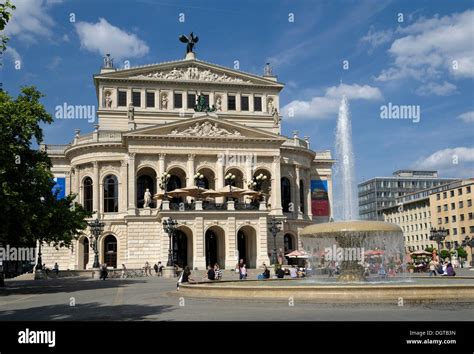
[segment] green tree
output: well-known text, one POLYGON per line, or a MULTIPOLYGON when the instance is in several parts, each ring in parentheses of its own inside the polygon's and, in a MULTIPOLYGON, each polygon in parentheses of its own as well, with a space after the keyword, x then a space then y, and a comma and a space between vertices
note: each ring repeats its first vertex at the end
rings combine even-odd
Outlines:
POLYGON ((440 258, 443 260, 447 258, 450 258, 451 255, 449 251, 447 250, 441 250, 440 254, 440 258))
MULTIPOLYGON (((5 28, 6 24, 7 24, 11 17, 11 10, 13 10, 17 7, 11 4, 10 0, 6 0, 6 2, 2 3, 0 3, 0 32, 2 32, 5 28)), ((4 52, 6 49, 6 43, 7 43, 9 39, 6 35, 0 34, 0 54, 4 52)))
POLYGON ((45 152, 32 148, 32 144, 40 144, 43 140, 43 134, 40 123, 50 124, 53 120, 51 116, 40 102, 42 95, 35 87, 24 87, 16 99, 12 98, 9 94, 0 90, 0 243, 9 244, 16 247, 25 246, 33 246, 37 240, 58 247, 69 246, 74 238, 82 232, 87 226, 86 218, 92 216, 91 212, 86 212, 80 204, 74 202, 75 195, 70 195, 63 199, 58 199, 56 194, 52 190, 55 183, 51 171, 51 161, 45 152))
POLYGON ((459 258, 466 259, 467 259, 467 254, 466 250, 462 247, 458 247, 456 250, 459 258))
POLYGON ((432 253, 434 249, 434 247, 428 246, 425 248, 426 253, 427 252, 428 252, 432 253))

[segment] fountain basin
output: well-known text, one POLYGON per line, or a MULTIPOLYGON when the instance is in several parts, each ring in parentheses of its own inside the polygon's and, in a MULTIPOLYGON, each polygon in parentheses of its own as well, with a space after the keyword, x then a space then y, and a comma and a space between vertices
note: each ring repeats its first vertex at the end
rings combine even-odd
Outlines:
POLYGON ((464 279, 446 279, 428 280, 427 285, 422 279, 418 279, 414 282, 387 284, 354 283, 350 284, 339 283, 327 284, 311 284, 304 280, 278 280, 254 281, 250 280, 244 281, 226 281, 186 284, 180 284, 179 295, 200 298, 220 298, 248 300, 277 300, 288 301, 289 299, 320 303, 389 303, 398 304, 401 298, 404 303, 423 302, 474 302, 474 277, 464 277, 464 279))

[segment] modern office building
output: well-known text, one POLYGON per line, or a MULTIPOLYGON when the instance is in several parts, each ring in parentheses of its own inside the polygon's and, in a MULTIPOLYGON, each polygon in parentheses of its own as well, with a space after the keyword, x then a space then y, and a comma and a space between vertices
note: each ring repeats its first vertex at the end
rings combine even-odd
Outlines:
POLYGON ((457 180, 452 178, 439 178, 437 171, 398 170, 394 172, 392 177, 376 177, 361 183, 358 186, 359 217, 363 220, 383 220, 382 209, 396 205, 395 199, 404 195, 410 193, 420 190, 427 189, 451 182, 457 180))
MULTIPOLYGON (((410 193, 396 199, 396 205, 382 210, 385 221, 398 224, 404 232, 405 244, 407 252, 422 250, 428 247, 438 248, 437 242, 429 239, 431 228, 438 229, 445 229, 447 236, 440 244, 443 249, 453 249, 462 245, 462 241, 467 237, 474 238, 474 178, 448 183, 432 188, 410 193)), ((467 249, 468 255, 468 261, 472 260, 471 250, 467 249)))

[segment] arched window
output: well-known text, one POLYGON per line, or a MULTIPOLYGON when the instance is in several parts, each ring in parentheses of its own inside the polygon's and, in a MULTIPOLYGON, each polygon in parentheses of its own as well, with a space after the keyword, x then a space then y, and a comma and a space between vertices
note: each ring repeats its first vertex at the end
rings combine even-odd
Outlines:
POLYGON ((104 179, 104 212, 118 212, 118 181, 116 176, 112 175, 107 175, 104 179))
POLYGON ((284 212, 289 212, 289 205, 291 202, 291 185, 289 179, 285 177, 281 177, 281 201, 282 207, 284 212))
POLYGON ((209 189, 209 182, 207 178, 208 177, 203 177, 202 179, 198 179, 196 183, 196 186, 201 187, 199 188, 209 189))
MULTIPOLYGON (((153 197, 154 194, 154 182, 152 177, 148 175, 142 175, 137 178, 137 204, 138 208, 143 208, 144 204, 144 195, 147 188, 153 197)), ((154 207, 154 203, 153 200, 150 204, 150 207, 154 207)))
POLYGON ((181 188, 182 184, 181 185, 181 180, 178 176, 174 175, 172 175, 169 179, 167 185, 167 191, 173 191, 173 190, 181 188))
POLYGON ((84 180, 83 185, 83 205, 85 210, 91 212, 93 211, 93 183, 91 178, 87 176, 84 180))
POLYGON ((302 180, 300 180, 299 190, 300 198, 300 209, 302 213, 305 213, 305 196, 304 181, 302 180))

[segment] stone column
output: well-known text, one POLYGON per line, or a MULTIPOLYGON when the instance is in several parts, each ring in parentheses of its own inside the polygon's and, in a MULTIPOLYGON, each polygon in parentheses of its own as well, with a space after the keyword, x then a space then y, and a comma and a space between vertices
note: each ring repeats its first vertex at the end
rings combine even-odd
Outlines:
POLYGON ((253 159, 248 156, 246 157, 245 172, 245 177, 244 175, 245 180, 244 183, 243 188, 246 189, 249 182, 250 183, 252 181, 253 173, 253 167, 252 165, 253 161, 252 161, 253 159))
POLYGON ((100 212, 99 208, 100 202, 100 190, 99 185, 100 187, 100 180, 99 182, 100 177, 99 172, 99 164, 96 160, 93 163, 93 211, 95 211, 98 213, 100 212))
POLYGON ((187 167, 187 171, 186 186, 189 187, 193 185, 194 180, 195 168, 194 161, 195 155, 193 154, 188 154, 187 167))
POLYGON ((294 197, 295 205, 295 217, 299 218, 303 217, 302 216, 300 205, 300 167, 297 165, 295 165, 295 184, 294 182, 295 188, 295 199, 294 197))
POLYGON ((312 204, 311 197, 312 199, 311 190, 311 175, 310 170, 309 168, 306 172, 306 180, 305 182, 307 183, 306 192, 306 201, 307 209, 306 213, 311 220, 312 218, 312 204))
MULTIPOLYGON (((216 178, 215 189, 218 190, 223 187, 224 187, 224 156, 217 156, 216 167, 217 176, 216 178)), ((224 201, 224 197, 218 197, 220 198, 216 198, 216 202, 221 203, 224 201)))
POLYGON ((121 163, 120 171, 119 188, 119 205, 118 212, 126 212, 127 210, 127 182, 126 184, 127 176, 127 171, 128 165, 127 160, 122 160, 121 163))
POLYGON ((136 177, 135 153, 129 153, 128 166, 128 215, 136 215, 136 181, 135 177, 136 177))
POLYGON ((205 247, 204 242, 204 221, 203 217, 195 217, 195 223, 193 238, 193 266, 198 268, 200 270, 206 270, 206 261, 204 247, 205 247))
MULTIPOLYGON (((165 171, 165 160, 166 154, 161 153, 159 154, 158 165, 158 174, 157 178, 158 180, 158 184, 159 184, 161 177, 165 171)), ((159 187, 159 186, 160 185, 156 186, 159 187)), ((158 188, 157 189, 158 191, 158 188)))
POLYGON ((72 190, 71 185, 71 171, 66 171, 65 174, 66 187, 65 185, 66 192, 66 196, 67 195, 71 194, 72 190))
POLYGON ((75 165, 77 166, 74 166, 75 187, 75 189, 74 193, 78 194, 77 200, 80 204, 81 197, 80 192, 80 181, 79 170, 79 166, 75 165))
POLYGON ((272 214, 277 215, 283 215, 281 200, 281 182, 280 159, 280 155, 274 156, 272 166, 272 183, 271 187, 272 189, 271 202, 272 214))

